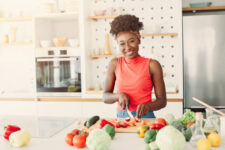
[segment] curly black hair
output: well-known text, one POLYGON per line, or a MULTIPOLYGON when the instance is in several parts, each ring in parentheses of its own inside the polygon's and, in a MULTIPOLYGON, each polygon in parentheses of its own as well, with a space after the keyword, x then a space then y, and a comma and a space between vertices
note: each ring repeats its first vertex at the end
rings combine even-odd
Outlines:
POLYGON ((125 15, 120 15, 117 17, 110 23, 111 27, 110 33, 115 36, 120 32, 133 31, 139 32, 142 28, 143 30, 143 23, 139 21, 139 18, 134 15, 127 14, 125 15))

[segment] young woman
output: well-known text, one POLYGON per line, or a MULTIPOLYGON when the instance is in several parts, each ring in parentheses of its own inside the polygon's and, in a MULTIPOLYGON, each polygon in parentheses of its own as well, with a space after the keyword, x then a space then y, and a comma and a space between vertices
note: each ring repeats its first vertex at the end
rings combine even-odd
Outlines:
POLYGON ((139 45, 141 42, 141 37, 139 32, 143 27, 143 23, 138 20, 140 19, 133 15, 120 15, 114 19, 111 23, 111 28, 110 32, 115 38, 124 57, 114 58, 110 61, 104 86, 103 101, 109 104, 113 103, 118 102, 117 111, 117 118, 124 118, 128 116, 126 109, 127 107, 131 112, 132 114, 138 118, 155 118, 153 111, 158 110, 166 106, 167 102, 166 98, 165 85, 164 83, 162 69, 158 61, 140 56, 139 51, 139 45), (154 86, 155 96, 156 94, 156 100, 152 102, 152 89, 154 86), (113 93, 115 84, 118 92, 113 93))

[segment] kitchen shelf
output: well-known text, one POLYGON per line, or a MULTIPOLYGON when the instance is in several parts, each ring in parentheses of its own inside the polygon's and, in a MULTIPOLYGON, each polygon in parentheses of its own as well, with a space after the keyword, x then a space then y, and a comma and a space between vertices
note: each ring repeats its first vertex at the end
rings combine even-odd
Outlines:
POLYGON ((4 43, 0 43, 0 46, 21 46, 32 45, 32 42, 17 42, 15 43, 7 43, 9 44, 4 43))
POLYGON ((112 19, 118 16, 119 15, 111 15, 107 16, 89 16, 88 19, 90 19, 94 21, 98 21, 98 19, 112 19))
POLYGON ((169 36, 173 37, 178 35, 178 33, 143 33, 142 32, 141 37, 155 36, 169 36))
MULTIPOLYGON (((101 90, 88 90, 87 89, 86 94, 103 94, 103 91, 101 90)), ((175 92, 170 91, 172 92, 166 92, 166 94, 178 94, 178 91, 173 91, 175 92)), ((153 94, 156 92, 152 91, 152 95, 153 94)))
POLYGON ((182 11, 185 12, 190 12, 195 11, 193 12, 198 11, 211 11, 216 10, 217 11, 221 10, 225 10, 225 6, 211 6, 209 7, 194 7, 182 8, 182 11))
POLYGON ((8 17, 6 18, 0 18, 0 22, 12 22, 25 21, 32 21, 32 17, 8 17))
POLYGON ((78 12, 73 12, 69 13, 51 13, 42 15, 38 15, 34 17, 36 18, 43 19, 71 19, 71 17, 78 17, 79 16, 78 12))
POLYGON ((63 47, 49 47, 41 48, 43 47, 39 48, 36 48, 36 50, 56 50, 69 49, 78 49, 81 47, 74 47, 67 46, 63 47))
POLYGON ((110 55, 91 55, 90 57, 93 59, 95 59, 107 57, 120 57, 124 55, 120 54, 112 54, 110 55))

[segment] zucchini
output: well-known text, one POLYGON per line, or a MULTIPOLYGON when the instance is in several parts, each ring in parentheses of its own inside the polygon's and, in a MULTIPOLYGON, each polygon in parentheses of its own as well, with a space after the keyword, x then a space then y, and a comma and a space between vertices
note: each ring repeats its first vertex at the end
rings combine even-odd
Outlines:
POLYGON ((86 123, 86 127, 89 128, 97 122, 100 118, 99 116, 94 116, 90 118, 89 118, 86 123))
POLYGON ((87 121, 85 121, 84 124, 85 127, 86 125, 87 121))

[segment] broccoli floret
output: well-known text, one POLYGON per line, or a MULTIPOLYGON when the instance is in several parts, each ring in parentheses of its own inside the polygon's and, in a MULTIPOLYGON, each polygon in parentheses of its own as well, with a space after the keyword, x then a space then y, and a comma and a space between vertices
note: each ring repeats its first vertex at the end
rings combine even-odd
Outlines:
POLYGON ((174 126, 175 128, 182 132, 183 129, 184 131, 185 127, 179 120, 174 120, 176 121, 173 121, 170 125, 174 126))
POLYGON ((187 125, 187 123, 191 122, 195 122, 195 113, 190 110, 191 109, 186 109, 186 110, 182 117, 180 119, 179 117, 179 121, 185 126, 187 125))

